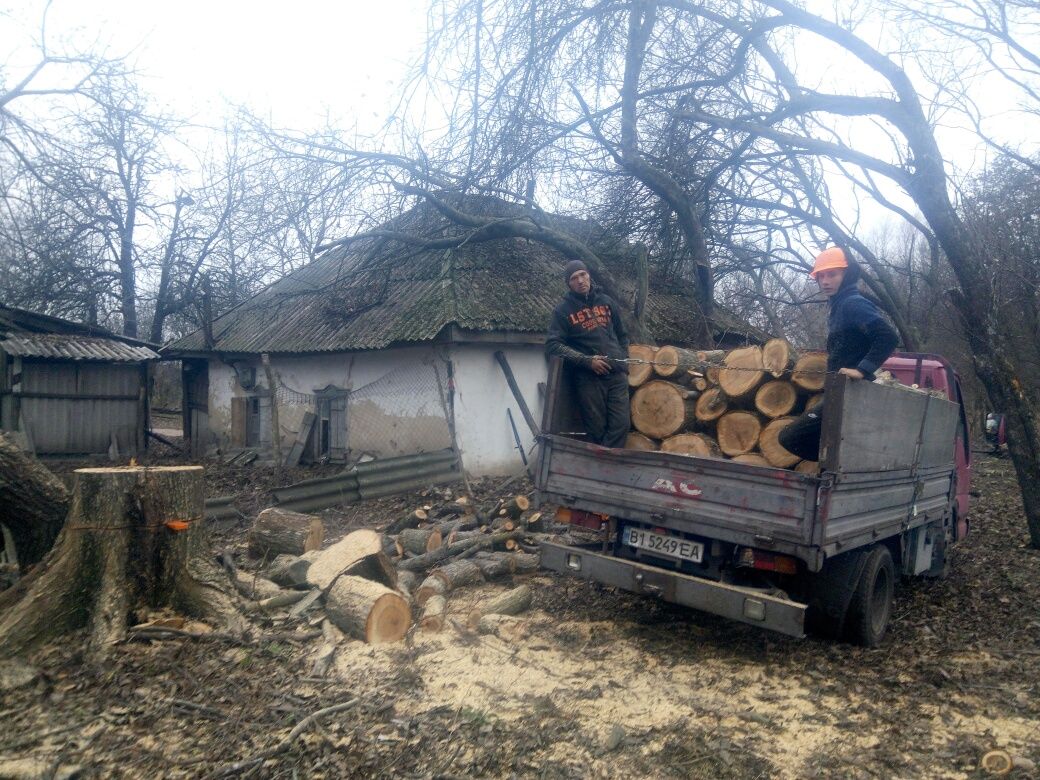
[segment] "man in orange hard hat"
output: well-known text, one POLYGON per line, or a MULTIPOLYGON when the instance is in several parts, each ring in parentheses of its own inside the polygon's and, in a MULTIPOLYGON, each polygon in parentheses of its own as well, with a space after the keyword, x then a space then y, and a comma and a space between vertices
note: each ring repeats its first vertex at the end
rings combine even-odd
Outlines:
MULTIPOLYGON (((857 285, 861 275, 859 266, 839 247, 830 247, 817 256, 810 275, 817 283, 821 291, 829 300, 827 351, 827 371, 840 373, 855 379, 874 380, 874 373, 891 354, 898 343, 898 335, 875 304, 860 294, 857 285)), ((811 461, 818 461, 822 419, 818 408, 807 412, 783 429, 778 437, 781 445, 794 454, 811 461)))

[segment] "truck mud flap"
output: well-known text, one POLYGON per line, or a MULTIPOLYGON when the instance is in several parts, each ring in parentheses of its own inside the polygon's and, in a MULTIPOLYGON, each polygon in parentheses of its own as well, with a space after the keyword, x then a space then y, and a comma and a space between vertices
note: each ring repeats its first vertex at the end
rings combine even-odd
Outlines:
POLYGON ((756 590, 707 580, 597 553, 581 548, 541 542, 541 567, 554 571, 572 575, 639 594, 656 596, 664 600, 795 637, 803 637, 806 605, 764 594, 756 590))

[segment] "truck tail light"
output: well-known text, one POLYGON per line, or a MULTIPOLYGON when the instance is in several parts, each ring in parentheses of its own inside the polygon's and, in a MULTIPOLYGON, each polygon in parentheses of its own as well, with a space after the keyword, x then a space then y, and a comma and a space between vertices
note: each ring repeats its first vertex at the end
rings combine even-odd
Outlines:
POLYGON ((600 530, 605 522, 609 519, 610 516, 562 506, 557 508, 556 513, 556 518, 559 523, 576 525, 595 530, 600 530))
POLYGON ((753 548, 744 547, 739 550, 738 561, 739 566, 777 572, 783 574, 798 574, 798 560, 793 557, 760 551, 753 548))

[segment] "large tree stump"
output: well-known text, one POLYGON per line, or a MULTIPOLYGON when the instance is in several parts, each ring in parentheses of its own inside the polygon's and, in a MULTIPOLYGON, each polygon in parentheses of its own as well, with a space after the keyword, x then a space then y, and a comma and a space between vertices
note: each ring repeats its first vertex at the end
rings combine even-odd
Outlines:
POLYGON ((409 604, 402 595, 381 584, 360 577, 345 575, 336 580, 326 596, 326 612, 330 620, 342 630, 371 644, 397 641, 404 637, 411 623, 409 604))
POLYGON ((324 538, 325 529, 320 517, 300 513, 275 507, 271 507, 259 513, 248 535, 248 551, 254 557, 262 557, 273 558, 279 554, 298 555, 320 548, 324 538))
POLYGON ((16 654, 84 625, 89 625, 88 659, 100 660, 126 635, 129 614, 140 606, 155 608, 167 606, 238 633, 246 628, 229 576, 211 559, 203 523, 202 466, 164 467, 91 468, 77 470, 70 512, 54 547, 33 572, 8 592, 22 597, 5 611, 0 619, 0 657, 16 654))
POLYGON ((70 499, 68 491, 60 480, 34 458, 23 453, 10 437, 0 433, 0 522, 8 528, 14 543, 14 554, 22 571, 41 560, 51 548, 60 531, 68 510, 70 499))
POLYGON ((697 392, 663 380, 653 380, 638 388, 633 395, 631 401, 631 418, 633 426, 640 432, 651 438, 661 439, 678 432, 694 419, 697 392))

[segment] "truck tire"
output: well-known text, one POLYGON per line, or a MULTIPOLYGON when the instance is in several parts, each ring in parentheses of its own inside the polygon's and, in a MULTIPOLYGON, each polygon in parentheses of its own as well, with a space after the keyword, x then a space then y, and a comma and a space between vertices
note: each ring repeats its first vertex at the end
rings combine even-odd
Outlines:
POLYGON ((895 566, 889 549, 882 544, 869 551, 848 611, 846 627, 850 638, 858 644, 868 647, 874 647, 880 644, 885 634, 891 617, 895 583, 895 566))

